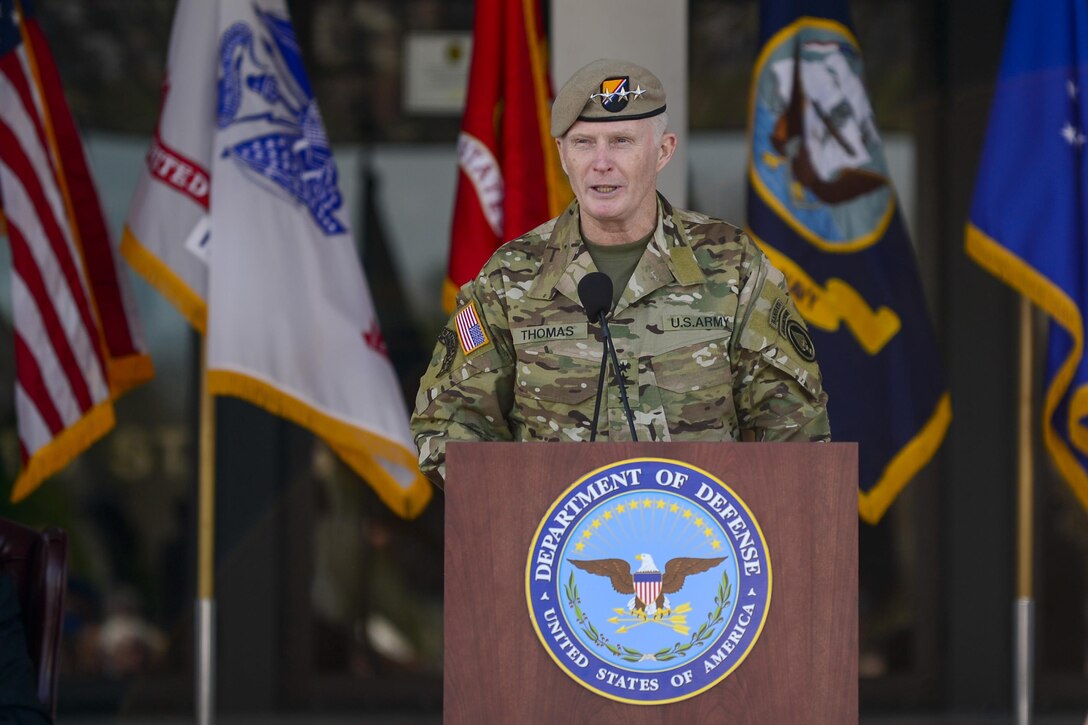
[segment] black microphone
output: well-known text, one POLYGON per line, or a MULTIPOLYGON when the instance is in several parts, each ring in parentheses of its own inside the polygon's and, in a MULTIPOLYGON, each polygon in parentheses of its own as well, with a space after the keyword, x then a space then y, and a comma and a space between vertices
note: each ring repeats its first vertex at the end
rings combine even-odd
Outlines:
POLYGON ((579 298, 590 322, 598 322, 601 326, 604 339, 604 347, 599 375, 591 433, 591 443, 596 438, 601 400, 604 389, 605 371, 609 355, 612 361, 614 377, 619 388, 621 401, 633 441, 637 441, 637 436, 625 389, 625 380, 621 374, 615 349, 606 320, 606 315, 612 308, 613 282, 606 274, 599 272, 591 272, 582 277, 578 285, 579 298))
POLYGON ((578 293, 579 299, 586 312, 589 321, 597 323, 601 314, 610 311, 612 305, 613 285, 611 278, 600 272, 589 272, 578 282, 578 293))

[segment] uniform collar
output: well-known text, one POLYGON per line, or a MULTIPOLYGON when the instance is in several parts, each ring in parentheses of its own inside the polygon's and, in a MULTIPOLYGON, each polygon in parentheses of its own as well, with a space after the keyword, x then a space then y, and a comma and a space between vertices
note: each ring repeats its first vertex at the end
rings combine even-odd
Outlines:
MULTIPOLYGON (((706 278, 695 257, 679 216, 670 203, 659 192, 658 201, 657 228, 616 307, 617 312, 662 287, 675 282, 683 286, 704 283, 706 278)), ((575 199, 557 219, 542 256, 542 265, 534 283, 528 292, 530 298, 544 300, 553 298, 556 291, 573 301, 578 302, 577 286, 582 277, 590 271, 597 271, 587 248, 580 235, 578 203, 575 199)))

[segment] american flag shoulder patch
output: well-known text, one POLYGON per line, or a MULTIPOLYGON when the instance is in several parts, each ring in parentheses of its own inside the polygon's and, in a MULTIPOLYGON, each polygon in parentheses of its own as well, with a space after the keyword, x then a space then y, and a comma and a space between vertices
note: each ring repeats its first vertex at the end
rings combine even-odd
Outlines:
POLYGON ((466 356, 472 352, 488 344, 488 338, 479 319, 474 300, 460 309, 455 316, 456 328, 462 351, 466 356))

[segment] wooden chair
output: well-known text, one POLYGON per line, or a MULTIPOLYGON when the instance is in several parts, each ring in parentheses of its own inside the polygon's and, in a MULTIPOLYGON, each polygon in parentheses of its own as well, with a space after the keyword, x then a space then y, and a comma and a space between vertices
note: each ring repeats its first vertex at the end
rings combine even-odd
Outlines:
POLYGON ((62 530, 53 526, 40 531, 0 517, 0 570, 14 579, 21 607, 29 654, 35 666, 38 698, 55 718, 57 689, 57 662, 62 631, 64 597, 67 583, 67 534, 62 530))

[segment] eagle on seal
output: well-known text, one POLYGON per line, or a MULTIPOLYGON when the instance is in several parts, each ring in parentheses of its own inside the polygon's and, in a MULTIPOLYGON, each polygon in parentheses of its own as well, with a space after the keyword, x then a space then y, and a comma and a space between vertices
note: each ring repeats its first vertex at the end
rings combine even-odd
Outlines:
POLYGON ((668 616, 671 611, 671 603, 666 595, 678 592, 683 586, 687 577, 708 571, 723 562, 726 557, 704 558, 676 557, 667 562, 663 573, 659 570, 650 554, 637 554, 636 559, 642 564, 633 572, 626 560, 615 558, 592 560, 568 560, 575 566, 591 574, 608 577, 615 591, 621 594, 633 594, 627 605, 629 613, 656 618, 668 616))

